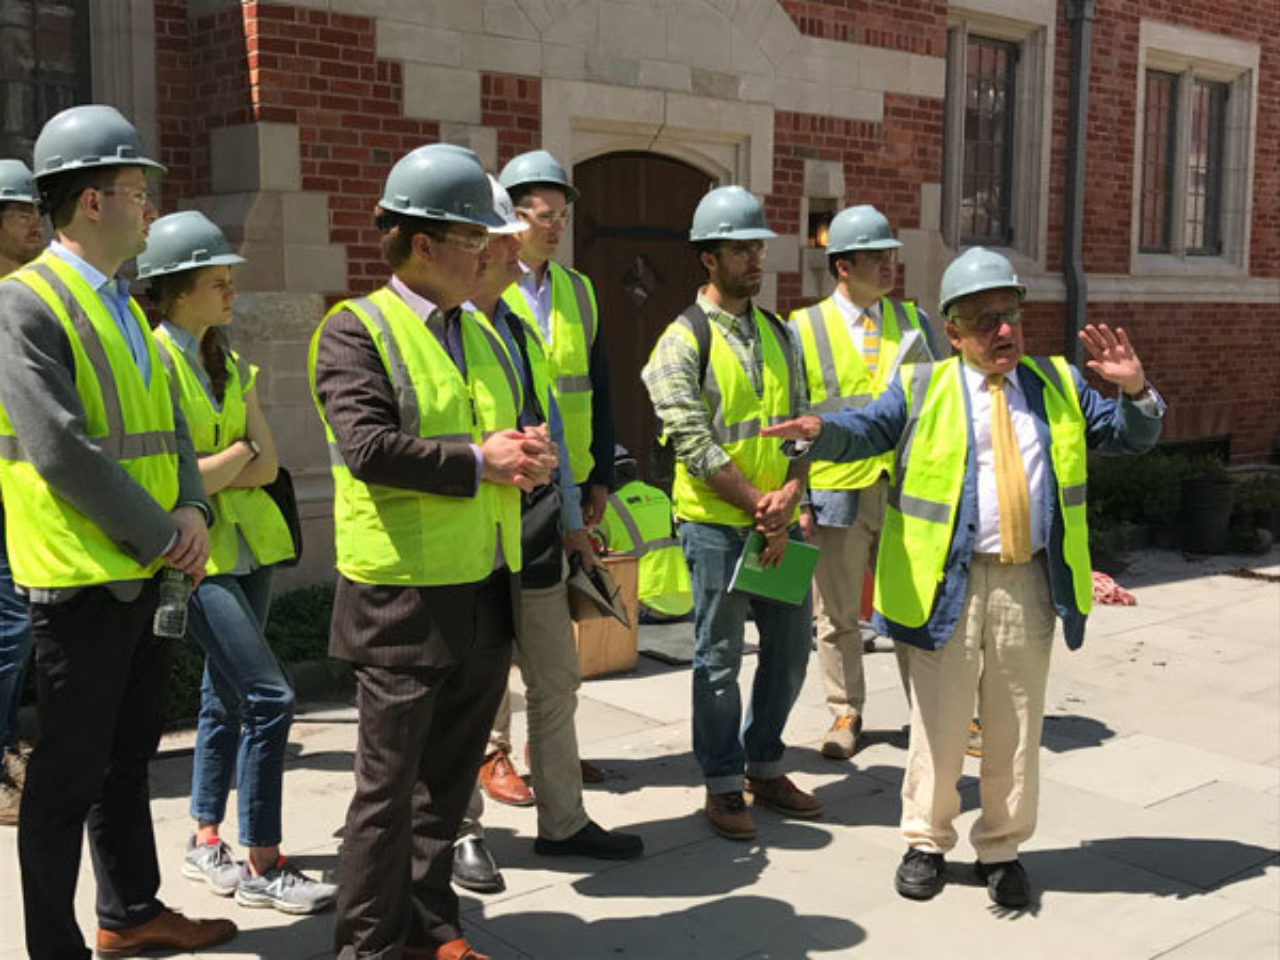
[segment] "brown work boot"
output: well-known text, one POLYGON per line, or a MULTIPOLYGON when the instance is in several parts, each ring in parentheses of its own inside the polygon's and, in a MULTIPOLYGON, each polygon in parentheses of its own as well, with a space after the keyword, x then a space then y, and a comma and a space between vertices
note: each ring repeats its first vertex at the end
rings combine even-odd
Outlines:
POLYGON ((801 790, 786 776, 775 777, 763 780, 746 777, 746 792, 751 795, 753 803, 761 804, 787 816, 805 819, 817 817, 823 813, 822 803, 816 797, 801 790))
POLYGON ((820 750, 822 756, 832 759, 850 759, 856 750, 857 742, 862 730, 862 718, 856 715, 838 716, 826 734, 820 750))
POLYGON ((754 822, 747 808, 741 792, 715 793, 707 792, 705 811, 712 828, 716 833, 728 839, 740 841, 749 841, 754 839, 756 835, 754 822))
POLYGON ((0 771, 0 826, 17 826, 22 794, 22 787, 11 778, 0 771))
POLYGON ((528 806, 536 802, 530 789, 516 772, 506 752, 498 749, 487 756, 479 769, 478 780, 485 793, 495 801, 514 806, 528 806))
POLYGON ((152 920, 138 926, 121 930, 97 929, 96 951, 98 956, 108 958, 136 956, 150 950, 174 950, 184 952, 193 952, 220 944, 232 938, 237 933, 237 926, 232 921, 224 919, 189 919, 174 910, 166 908, 152 920))

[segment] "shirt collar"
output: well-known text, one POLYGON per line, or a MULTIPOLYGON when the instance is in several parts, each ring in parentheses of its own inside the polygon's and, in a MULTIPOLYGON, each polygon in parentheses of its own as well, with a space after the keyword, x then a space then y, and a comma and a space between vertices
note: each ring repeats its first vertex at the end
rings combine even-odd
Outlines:
MULTIPOLYGON (((987 391, 986 374, 968 365, 961 356, 960 361, 966 381, 971 392, 978 390, 987 391)), ((1006 388, 1010 387, 1019 392, 1023 392, 1017 374, 1017 366, 1013 370, 1006 372, 1004 378, 1006 388)))
POLYGON ((95 267, 55 239, 49 245, 49 251, 75 269, 91 288, 100 293, 105 292, 118 297, 128 298, 129 294, 128 282, 124 277, 109 278, 95 267))
POLYGON ((551 281, 550 261, 547 265, 542 282, 538 282, 536 272, 522 261, 518 261, 523 276, 517 282, 532 292, 540 292, 548 287, 551 281))
POLYGON ((194 355, 198 354, 198 344, 196 338, 189 332, 165 319, 159 324, 171 340, 181 349, 188 354, 194 355))
POLYGON ((697 297, 697 305, 707 314, 709 318, 730 329, 740 326, 747 329, 746 318, 754 313, 754 303, 749 303, 747 311, 741 315, 734 315, 724 310, 705 295, 704 288, 700 288, 697 297))
POLYGON ((424 323, 429 322, 435 314, 441 313, 437 305, 414 291, 397 276, 393 274, 388 285, 424 323))
POLYGON ((856 305, 846 296, 841 288, 837 286, 833 294, 837 307, 843 316, 849 319, 857 319, 864 313, 871 315, 878 323, 880 319, 880 300, 875 301, 869 308, 864 309, 856 305))

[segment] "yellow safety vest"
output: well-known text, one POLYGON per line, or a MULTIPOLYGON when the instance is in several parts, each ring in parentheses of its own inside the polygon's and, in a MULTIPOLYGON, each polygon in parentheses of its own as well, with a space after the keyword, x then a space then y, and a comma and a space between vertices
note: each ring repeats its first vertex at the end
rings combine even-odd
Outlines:
MULTIPOLYGON (((62 325, 73 353, 74 382, 82 406, 85 430, 165 511, 174 509, 178 495, 178 462, 173 401, 169 382, 142 311, 131 299, 130 310, 145 337, 152 374, 147 385, 122 333, 102 300, 73 267, 48 251, 2 281, 24 284, 38 296, 62 325)), ((93 521, 60 496, 30 464, 5 410, 0 409, 0 481, 3 485, 9 557, 15 582, 25 587, 51 589, 151 578, 161 565, 161 557, 144 567, 123 552, 93 521)))
MULTIPOLYGON (((544 346, 553 388, 565 426, 565 435, 574 483, 583 484, 595 466, 591 451, 592 431, 592 385, 590 373, 590 353, 598 332, 598 314, 595 296, 590 280, 583 274, 550 261, 552 343, 544 346)), ((541 338, 534 315, 518 285, 514 284, 504 292, 503 299, 512 310, 523 319, 535 337, 541 338)))
MULTIPOLYGON (((887 297, 880 299, 881 315, 880 354, 875 376, 871 376, 861 353, 855 347, 834 295, 810 307, 794 311, 789 318, 796 328, 804 353, 811 411, 815 413, 832 413, 848 408, 861 409, 885 391, 895 376, 902 356, 929 358, 928 343, 920 326, 918 311, 913 303, 895 301, 887 297), (906 319, 905 332, 899 321, 899 310, 906 319), (906 340, 906 349, 899 353, 906 340)), ((892 452, 880 456, 848 463, 812 462, 808 483, 812 489, 851 490, 869 487, 884 472, 892 472, 892 452)))
MULTIPOLYGON (((889 620, 911 628, 924 625, 930 616, 953 533, 966 469, 969 436, 968 409, 959 357, 935 363, 903 366, 899 373, 907 403, 908 419, 894 453, 898 468, 888 501, 875 570, 874 607, 889 620)), ((1058 504, 1064 524, 1063 557, 1071 572, 1075 605, 1080 614, 1088 614, 1092 603, 1092 579, 1086 520, 1086 456, 1085 423, 1070 368, 1062 357, 1024 358, 1020 362, 1045 382, 1044 399, 1051 440, 1050 456, 1058 489, 1058 504)))
MULTIPOLYGON (((763 347, 762 394, 758 394, 715 322, 707 321, 711 334, 703 397, 710 414, 713 437, 751 484, 763 492, 781 488, 790 467, 778 441, 759 436, 763 427, 785 421, 792 415, 792 370, 789 360, 789 345, 780 342, 773 325, 758 308, 753 308, 753 322, 763 347)), ((754 518, 714 492, 704 479, 694 477, 677 457, 673 493, 676 515, 683 520, 739 526, 753 526, 754 518)), ((667 329, 685 338, 697 350, 696 336, 681 317, 667 329)))
MULTIPOLYGON (((226 360, 229 375, 221 408, 216 409, 180 346, 175 343, 163 327, 158 327, 155 336, 163 348, 162 358, 177 384, 180 403, 189 429, 195 453, 199 456, 215 454, 244 438, 247 432, 247 409, 245 397, 254 387, 257 371, 233 352, 226 360)), ((209 498, 217 520, 210 529, 210 555, 205 569, 209 576, 234 572, 239 558, 239 536, 243 537, 258 565, 265 566, 294 557, 292 538, 286 521, 273 499, 261 488, 226 487, 209 498)))
MULTIPOLYGON (((325 427, 335 488, 334 515, 337 568, 348 579, 359 582, 403 586, 431 586, 477 582, 491 574, 499 545, 507 566, 515 573, 521 565, 519 488, 481 481, 473 498, 451 497, 358 481, 345 464, 315 388, 316 356, 323 321, 312 340, 309 361, 312 395, 325 427)), ((515 428, 523 394, 511 358, 487 319, 478 313, 465 313, 460 321, 467 374, 465 381, 439 340, 405 302, 386 286, 367 297, 338 303, 326 317, 348 310, 363 323, 380 354, 398 402, 401 432, 427 439, 481 444, 490 433, 515 428)))
POLYGON ((689 573, 679 542, 673 535, 671 502, 662 491, 638 481, 632 481, 608 496, 603 524, 610 552, 639 558, 638 599, 643 605, 663 615, 676 617, 688 614, 693 605, 689 573))

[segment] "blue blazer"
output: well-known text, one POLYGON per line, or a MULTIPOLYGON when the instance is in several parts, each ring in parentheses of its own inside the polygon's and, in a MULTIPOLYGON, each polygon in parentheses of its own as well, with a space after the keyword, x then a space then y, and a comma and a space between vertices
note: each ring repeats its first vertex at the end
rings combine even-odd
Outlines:
MULTIPOLYGON (((965 599, 978 522, 977 471, 970 399, 964 390, 968 438, 967 464, 954 530, 944 566, 943 578, 926 624, 915 628, 891 621, 875 611, 873 624, 881 634, 926 649, 940 649, 955 631, 965 599)), ((1044 381, 1020 364, 1016 371, 1048 463, 1040 495, 1051 593, 1057 615, 1062 619, 1067 646, 1073 650, 1082 645, 1086 617, 1076 609, 1070 571, 1063 557, 1063 524, 1058 505, 1057 483, 1052 464, 1049 428, 1044 408, 1044 381)), ((900 380, 896 380, 886 392, 861 411, 848 410, 823 416, 823 429, 804 456, 810 460, 850 461, 870 457, 896 447, 907 421, 907 404, 900 380)), ((1154 417, 1126 398, 1110 400, 1086 384, 1078 370, 1071 368, 1084 417, 1087 447, 1108 454, 1142 453, 1154 446, 1161 431, 1163 404, 1154 417)))

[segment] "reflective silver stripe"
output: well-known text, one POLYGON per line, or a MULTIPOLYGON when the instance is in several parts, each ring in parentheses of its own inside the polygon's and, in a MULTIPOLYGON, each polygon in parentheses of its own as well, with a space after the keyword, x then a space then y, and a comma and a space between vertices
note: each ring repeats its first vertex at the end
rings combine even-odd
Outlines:
POLYGON ((397 342, 381 309, 368 296, 352 301, 353 306, 358 307, 378 329, 382 336, 388 363, 391 382, 395 394, 403 432, 416 436, 420 429, 420 409, 416 392, 397 342))
POLYGON ((610 494, 608 499, 631 540, 632 548, 626 551, 617 551, 622 555, 640 558, 655 551, 678 545, 678 541, 671 537, 660 538, 652 541, 645 542, 633 517, 616 494, 610 494))
POLYGON ((119 394, 114 375, 101 340, 88 315, 62 280, 47 264, 36 262, 28 267, 47 283, 63 305, 76 332, 97 378, 102 398, 108 435, 99 441, 103 444, 104 452, 118 460, 122 458, 121 445, 124 434, 124 421, 119 394))
POLYGON ((593 315, 591 299, 584 279, 573 271, 565 268, 563 272, 568 279, 572 288, 580 322, 583 328, 584 343, 589 355, 593 341, 593 315))
POLYGON ((833 413, 848 409, 862 409, 869 405, 874 398, 871 394, 858 394, 845 397, 835 397, 825 400, 818 404, 811 405, 810 410, 815 413, 833 413))
POLYGON ((242 392, 249 383, 250 373, 250 366, 244 358, 234 353, 233 358, 239 378, 242 392))
POLYGON ((1063 397, 1067 396, 1058 370, 1049 357, 1038 356, 1030 358, 1040 373, 1063 397))
POLYGON ((0 439, 0 459, 18 462, 27 462, 27 457, 21 443, 17 437, 12 435, 2 435, 0 439))
POLYGON ((177 443, 175 434, 168 431, 154 431, 130 434, 123 437, 120 446, 120 459, 133 459, 143 457, 169 454, 177 455, 177 443))
POLYGON ((556 392, 561 395, 566 394, 590 392, 592 388, 592 383, 589 375, 561 375, 556 377, 556 392))
POLYGON ((509 355, 499 339, 490 330, 485 324, 477 322, 477 326, 484 335, 495 358, 504 372, 512 398, 514 409, 518 418, 523 407, 520 383, 509 355))
POLYGON ((1083 484, 1068 485, 1061 488, 1062 500, 1064 507, 1075 507, 1085 505, 1087 500, 1087 485, 1083 484))
POLYGON ((341 467, 345 468, 347 466, 337 443, 332 441, 328 443, 328 456, 331 467, 341 467))
POLYGON ((894 458, 894 481, 888 495, 890 504, 896 508, 901 509, 899 502, 906 472, 905 467, 909 460, 917 422, 920 416, 923 400, 933 373, 934 363, 926 363, 913 366, 911 374, 909 396, 908 418, 896 448, 894 458))
POLYGON ((905 515, 936 523, 946 523, 950 520, 951 509, 949 504, 936 502, 906 494, 899 494, 897 508, 905 515))
POLYGON ((840 398, 842 393, 839 378, 829 337, 820 306, 815 304, 805 311, 809 320, 825 395, 827 403, 840 398))

